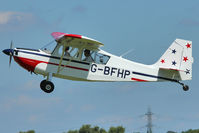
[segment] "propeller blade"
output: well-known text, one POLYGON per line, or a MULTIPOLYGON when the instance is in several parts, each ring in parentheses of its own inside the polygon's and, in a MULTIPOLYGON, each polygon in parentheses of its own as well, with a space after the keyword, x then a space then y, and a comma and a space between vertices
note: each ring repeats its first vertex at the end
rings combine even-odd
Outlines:
POLYGON ((9 68, 11 66, 12 56, 13 55, 10 55, 9 62, 9 68))
POLYGON ((13 47, 13 42, 11 40, 10 49, 14 48, 13 47))
POLYGON ((13 53, 13 42, 11 40, 10 49, 11 50, 9 54, 10 54, 9 63, 9 68, 11 65, 13 53))

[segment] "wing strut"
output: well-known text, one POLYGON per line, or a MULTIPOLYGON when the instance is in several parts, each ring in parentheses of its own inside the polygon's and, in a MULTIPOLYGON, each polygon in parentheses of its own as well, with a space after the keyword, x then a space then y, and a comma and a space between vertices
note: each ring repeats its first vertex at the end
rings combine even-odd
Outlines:
POLYGON ((62 63, 65 50, 66 46, 64 44, 63 48, 62 53, 59 64, 57 71, 57 75, 60 71, 61 65, 62 63))

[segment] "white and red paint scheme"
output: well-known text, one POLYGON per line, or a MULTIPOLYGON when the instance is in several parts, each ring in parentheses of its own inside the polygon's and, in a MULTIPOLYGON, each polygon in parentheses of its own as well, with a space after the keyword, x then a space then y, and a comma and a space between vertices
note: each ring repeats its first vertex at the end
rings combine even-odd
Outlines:
POLYGON ((45 76, 47 78, 41 82, 40 86, 42 90, 48 93, 53 92, 54 86, 51 81, 52 77, 56 77, 65 79, 83 81, 98 81, 102 82, 109 81, 126 81, 130 82, 135 81, 144 82, 167 81, 177 82, 182 85, 185 91, 189 89, 189 87, 178 81, 185 80, 192 80, 192 65, 193 61, 192 52, 192 42, 190 41, 180 39, 176 39, 158 61, 154 64, 150 65, 146 65, 128 60, 118 56, 113 55, 102 50, 98 47, 104 46, 102 43, 93 39, 79 35, 70 34, 55 32, 51 34, 55 39, 57 43, 56 47, 52 52, 48 52, 45 50, 36 49, 16 48, 5 49, 3 52, 11 57, 13 56, 15 61, 22 67, 27 70, 31 72, 45 76), (83 51, 86 49, 90 50, 93 61, 90 62, 83 59, 83 51), (67 47, 71 47, 70 53, 74 55, 68 56, 64 56, 64 49, 67 47))

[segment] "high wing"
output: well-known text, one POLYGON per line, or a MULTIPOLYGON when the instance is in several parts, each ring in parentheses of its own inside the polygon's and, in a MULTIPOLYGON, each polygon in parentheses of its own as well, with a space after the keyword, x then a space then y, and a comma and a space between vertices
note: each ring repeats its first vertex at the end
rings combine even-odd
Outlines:
POLYGON ((96 40, 83 36, 74 34, 70 34, 58 32, 54 32, 50 35, 52 35, 60 45, 69 46, 83 49, 84 48, 91 50, 96 50, 100 47, 104 45, 105 44, 103 44, 100 42, 96 40))

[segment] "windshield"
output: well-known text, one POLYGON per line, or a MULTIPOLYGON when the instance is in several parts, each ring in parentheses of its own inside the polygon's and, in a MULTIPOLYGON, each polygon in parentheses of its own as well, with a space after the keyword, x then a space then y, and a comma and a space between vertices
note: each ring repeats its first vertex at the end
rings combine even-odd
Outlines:
POLYGON ((57 44, 58 43, 54 40, 50 42, 45 45, 41 48, 41 50, 49 54, 51 54, 56 46, 57 44))

